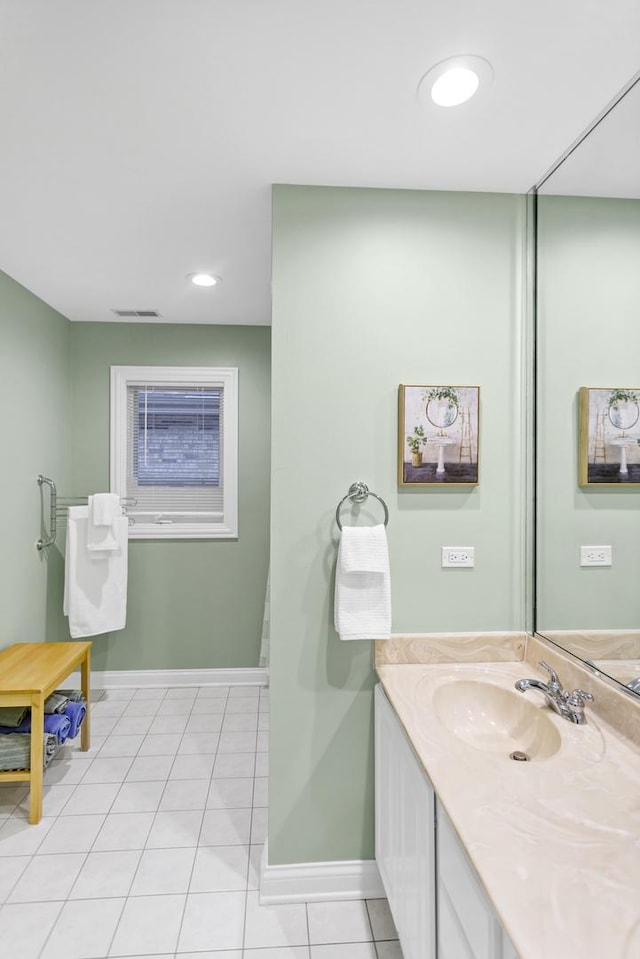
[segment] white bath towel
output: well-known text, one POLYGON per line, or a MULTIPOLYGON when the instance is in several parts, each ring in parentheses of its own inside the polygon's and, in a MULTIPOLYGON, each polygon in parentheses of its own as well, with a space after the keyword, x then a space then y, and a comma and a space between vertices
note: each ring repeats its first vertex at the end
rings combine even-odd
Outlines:
POLYGON ((118 551, 118 539, 115 534, 115 523, 122 515, 121 504, 119 495, 110 493, 91 494, 88 499, 87 547, 89 551, 118 551))
POLYGON ((334 612, 335 627, 342 640, 371 639, 389 639, 391 628, 391 596, 388 548, 385 527, 381 525, 372 527, 343 527, 337 559, 334 612))
POLYGON ((116 519, 113 528, 118 549, 106 552, 90 552, 87 547, 88 506, 70 507, 68 514, 65 563, 64 613, 69 617, 69 630, 72 638, 91 636, 123 629, 126 623, 128 553, 128 519, 123 516, 116 519))

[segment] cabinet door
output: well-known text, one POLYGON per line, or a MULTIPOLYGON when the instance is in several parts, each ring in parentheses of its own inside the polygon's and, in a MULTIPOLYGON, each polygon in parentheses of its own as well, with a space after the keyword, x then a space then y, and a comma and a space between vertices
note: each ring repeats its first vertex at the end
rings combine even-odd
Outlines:
POLYGON ((435 797, 431 785, 407 740, 403 728, 379 685, 375 695, 376 791, 376 858, 402 947, 404 959, 436 959, 435 928, 435 844, 434 817, 435 797))

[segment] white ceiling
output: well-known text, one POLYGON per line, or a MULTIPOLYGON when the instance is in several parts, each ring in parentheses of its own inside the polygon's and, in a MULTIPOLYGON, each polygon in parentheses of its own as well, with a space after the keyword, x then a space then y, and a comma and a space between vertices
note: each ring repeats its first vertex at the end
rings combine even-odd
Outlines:
POLYGON ((113 308, 156 309, 170 322, 264 324, 270 323, 270 184, 285 183, 420 189, 526 192, 639 68, 640 0, 296 0, 0 0, 0 267, 73 321, 110 321, 113 308), (417 103, 416 89, 421 76, 442 58, 461 53, 480 54, 492 63, 496 77, 488 96, 457 109, 425 112, 417 103), (184 275, 204 268, 220 274, 225 282, 213 291, 189 287, 184 275))

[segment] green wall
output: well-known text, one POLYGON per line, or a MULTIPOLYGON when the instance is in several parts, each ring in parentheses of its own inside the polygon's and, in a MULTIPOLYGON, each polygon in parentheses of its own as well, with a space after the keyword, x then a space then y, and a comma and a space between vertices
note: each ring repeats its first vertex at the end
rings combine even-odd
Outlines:
POLYGON ((97 669, 193 668, 200 667, 255 667, 258 661, 269 550, 270 376, 270 330, 266 327, 144 324, 71 324, 72 425, 70 459, 75 494, 109 489, 109 381, 111 365, 235 366, 239 367, 239 536, 237 540, 130 541, 127 628, 122 631, 94 639, 93 666, 97 669))
MULTIPOLYGON (((640 488, 614 489, 578 487, 578 388, 583 387, 640 387, 640 201, 597 198, 542 196, 538 200, 538 568, 537 612, 539 629, 637 629, 640 618, 638 602, 638 545, 640 541, 640 488), (580 568, 579 545, 613 545, 612 568, 580 568)), ((639 462, 639 452, 629 451, 634 462, 639 462)))
MULTIPOLYGON (((333 572, 337 547, 336 506, 354 480, 362 480, 388 501, 394 632, 505 630, 525 628, 525 432, 524 251, 526 202, 523 196, 388 191, 281 186, 274 189, 273 258, 271 722, 269 856, 271 863, 373 858, 372 643, 341 643, 332 627, 333 572), (474 489, 398 490, 396 481, 397 391, 399 383, 480 385, 480 485, 474 489), (443 545, 476 546, 475 570, 441 570, 439 553, 443 545)), ((374 502, 368 516, 379 522, 380 510, 374 502)))
MULTIPOLYGON (((69 321, 0 271, 0 394, 3 412, 3 454, 0 472, 0 498, 3 509, 2 535, 4 547, 0 555, 0 647, 27 641, 40 642, 63 637, 65 628, 61 608, 62 568, 59 555, 38 552, 34 545, 40 534, 40 493, 36 480, 39 473, 45 473, 64 488, 68 478, 67 461, 70 411, 69 370, 69 321)), ((44 494, 44 501, 48 523, 48 494, 44 494)))

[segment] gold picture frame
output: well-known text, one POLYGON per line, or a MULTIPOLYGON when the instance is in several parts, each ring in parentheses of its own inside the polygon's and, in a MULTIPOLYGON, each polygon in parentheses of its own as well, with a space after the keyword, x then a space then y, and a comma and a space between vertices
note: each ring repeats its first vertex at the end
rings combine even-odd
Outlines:
POLYGON ((579 391, 578 468, 578 482, 581 487, 605 487, 640 486, 640 388, 613 387, 609 388, 581 387, 579 391))
POLYGON ((398 483, 399 487, 446 488, 465 486, 479 485, 479 426, 480 388, 476 386, 410 385, 400 384, 398 398, 398 483))

